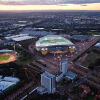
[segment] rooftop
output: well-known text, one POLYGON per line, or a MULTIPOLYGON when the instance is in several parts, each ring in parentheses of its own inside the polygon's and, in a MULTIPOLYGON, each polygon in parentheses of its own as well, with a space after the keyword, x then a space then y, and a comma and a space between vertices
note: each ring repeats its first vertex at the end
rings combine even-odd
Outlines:
POLYGON ((23 37, 18 37, 11 39, 18 42, 20 41, 27 40, 35 38, 31 36, 21 36, 23 37))
POLYGON ((12 40, 17 42, 25 40, 32 39, 35 37, 31 36, 27 35, 29 34, 18 34, 20 35, 15 35, 7 37, 4 37, 8 40, 12 40))
POLYGON ((89 38, 89 36, 87 35, 74 35, 73 34, 72 39, 79 40, 88 40, 89 38))
POLYGON ((21 81, 17 78, 11 77, 4 77, 3 79, 1 75, 0 78, 0 91, 3 91, 11 87, 12 86, 14 86, 17 82, 21 81))
POLYGON ((70 45, 74 45, 71 41, 65 38, 58 35, 48 35, 46 36, 45 36, 41 38, 36 42, 36 46, 39 47, 48 46, 61 45, 66 45, 66 46, 70 45))
POLYGON ((50 78, 52 78, 56 76, 52 74, 46 71, 47 72, 45 72, 41 75, 44 75, 50 78))
POLYGON ((76 78, 77 76, 78 75, 72 72, 66 72, 65 77, 67 77, 67 78, 72 80, 76 78))
POLYGON ((1 51, 0 49, 0 53, 7 52, 12 52, 14 50, 3 49, 1 51))

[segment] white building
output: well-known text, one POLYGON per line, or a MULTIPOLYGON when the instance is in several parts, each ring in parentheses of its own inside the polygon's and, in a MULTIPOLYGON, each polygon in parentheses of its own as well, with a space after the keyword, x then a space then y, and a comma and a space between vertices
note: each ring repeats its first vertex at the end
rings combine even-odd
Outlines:
POLYGON ((7 40, 12 40, 16 42, 18 42, 28 40, 36 38, 32 36, 31 36, 28 34, 20 34, 18 35, 14 35, 6 37, 4 38, 7 40))
POLYGON ((60 62, 60 72, 64 73, 63 74, 67 72, 68 68, 68 58, 65 59, 60 62))
POLYGON ((13 77, 2 77, 0 74, 0 93, 2 93, 7 90, 7 92, 10 88, 14 88, 12 87, 14 86, 21 80, 19 78, 13 77))
POLYGON ((45 71, 42 75, 41 73, 41 86, 45 87, 47 89, 48 93, 54 93, 56 90, 56 84, 55 86, 56 81, 56 77, 50 73, 46 72, 45 71))

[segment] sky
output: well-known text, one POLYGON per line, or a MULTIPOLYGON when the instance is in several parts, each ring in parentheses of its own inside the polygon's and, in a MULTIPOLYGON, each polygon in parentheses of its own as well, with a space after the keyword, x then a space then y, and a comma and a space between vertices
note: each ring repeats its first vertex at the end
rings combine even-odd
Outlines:
POLYGON ((0 10, 100 10, 100 0, 0 0, 0 10))

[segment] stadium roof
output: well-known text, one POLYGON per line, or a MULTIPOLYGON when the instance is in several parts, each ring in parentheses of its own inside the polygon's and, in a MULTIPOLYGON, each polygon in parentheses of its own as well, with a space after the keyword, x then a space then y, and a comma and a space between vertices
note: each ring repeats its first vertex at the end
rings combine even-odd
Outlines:
POLYGON ((31 36, 21 36, 23 37, 18 37, 11 39, 18 42, 20 41, 27 40, 35 38, 31 36))
POLYGON ((1 51, 0 49, 0 53, 7 52, 12 52, 14 50, 3 49, 1 51))
POLYGON ((12 40, 17 42, 25 40, 33 39, 35 37, 31 36, 27 35, 29 34, 18 34, 20 35, 15 35, 7 37, 4 37, 8 40, 12 40))
POLYGON ((49 35, 45 36, 39 39, 36 43, 36 47, 43 47, 50 46, 61 45, 65 45, 69 46, 74 45, 72 42, 65 38, 58 35, 49 35))
POLYGON ((15 35, 7 37, 4 38, 9 39, 10 39, 23 36, 27 36, 29 34, 18 34, 20 35, 15 35))

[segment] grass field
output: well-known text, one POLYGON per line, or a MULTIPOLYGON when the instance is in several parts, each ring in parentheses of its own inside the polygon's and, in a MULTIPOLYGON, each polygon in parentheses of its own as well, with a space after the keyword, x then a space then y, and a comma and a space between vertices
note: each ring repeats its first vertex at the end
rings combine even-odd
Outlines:
POLYGON ((10 55, 1 55, 0 57, 0 61, 5 61, 9 59, 10 57, 10 55))
POLYGON ((62 39, 55 39, 51 40, 44 40, 40 42, 40 44, 47 43, 51 43, 64 42, 68 42, 66 40, 62 39))

